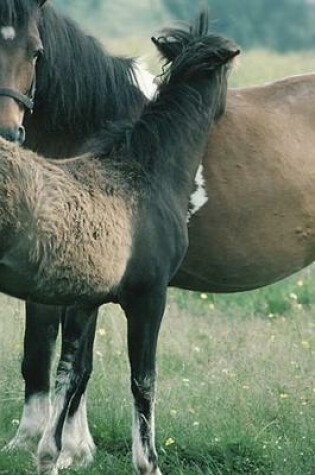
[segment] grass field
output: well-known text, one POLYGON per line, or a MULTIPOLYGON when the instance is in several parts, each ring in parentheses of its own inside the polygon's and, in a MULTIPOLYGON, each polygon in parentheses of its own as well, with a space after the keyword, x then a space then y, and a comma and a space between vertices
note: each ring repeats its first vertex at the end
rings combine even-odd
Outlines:
MULTIPOLYGON (((277 53, 264 50, 252 50, 254 51, 242 52, 237 60, 237 64, 229 80, 230 87, 242 87, 255 85, 274 80, 285 76, 306 73, 315 71, 315 51, 305 52, 289 53, 281 55, 277 53)), ((156 54, 155 49, 149 38, 145 37, 140 40, 137 38, 131 38, 126 41, 118 41, 106 42, 106 47, 112 52, 118 54, 124 54, 127 50, 130 55, 142 58, 144 62, 152 73, 157 74, 161 74, 161 67, 156 54)))
MULTIPOLYGON (((276 285, 248 293, 222 296, 170 290, 165 318, 160 337, 158 356, 159 375, 157 409, 157 446, 163 475, 315 475, 315 268, 310 268, 276 285)), ((89 417, 98 452, 93 466, 86 470, 69 471, 68 473, 96 475, 126 475, 131 473, 131 399, 129 389, 129 372, 126 354, 126 335, 124 317, 116 306, 108 306, 102 309, 98 327, 95 354, 95 368, 89 389, 89 417)), ((0 359, 0 446, 4 445, 15 433, 23 402, 23 385, 19 370, 22 349, 23 327, 23 303, 0 295, 0 326, 1 336, 0 359)), ((254 84, 286 75, 315 70, 315 54, 294 54, 283 56, 260 51, 246 54, 232 78, 233 85, 254 84)), ((34 474, 34 462, 30 453, 0 454, 0 475, 15 475, 34 474)))

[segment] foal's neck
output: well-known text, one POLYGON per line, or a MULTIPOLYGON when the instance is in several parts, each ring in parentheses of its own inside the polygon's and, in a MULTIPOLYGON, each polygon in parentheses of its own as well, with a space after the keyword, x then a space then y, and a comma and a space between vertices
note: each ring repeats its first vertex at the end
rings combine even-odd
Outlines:
POLYGON ((220 86, 217 82, 208 78, 200 79, 177 83, 172 86, 167 84, 161 90, 157 100, 147 105, 140 119, 134 127, 131 140, 134 155, 138 160, 142 161, 159 182, 169 185, 169 189, 175 192, 185 204, 185 209, 191 192, 195 176, 203 155, 208 138, 210 127, 212 126, 217 108, 217 102, 220 86))

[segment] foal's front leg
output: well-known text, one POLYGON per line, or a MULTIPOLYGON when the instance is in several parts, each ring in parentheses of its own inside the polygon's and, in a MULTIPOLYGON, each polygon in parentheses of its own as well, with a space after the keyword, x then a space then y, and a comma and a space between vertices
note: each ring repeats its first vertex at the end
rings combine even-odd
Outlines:
POLYGON ((42 436, 50 416, 51 403, 50 402, 50 373, 52 357, 58 332, 62 311, 61 307, 43 305, 27 302, 25 306, 26 314, 26 321, 24 341, 24 353, 22 365, 22 373, 25 383, 25 398, 23 412, 17 433, 4 449, 6 450, 23 449, 30 449, 37 445, 38 441, 42 436))
POLYGON ((134 400, 132 437, 133 441, 133 462, 138 474, 143 475, 161 475, 157 462, 157 455, 155 445, 155 420, 154 416, 156 380, 156 350, 159 330, 165 306, 166 288, 162 291, 149 293, 145 295, 130 296, 126 305, 123 306, 126 314, 128 327, 128 347, 131 370, 131 387, 134 400))
MULTIPOLYGON (((57 371, 57 379, 52 414, 38 448, 38 475, 54 475, 58 473, 58 459, 61 453, 63 442, 63 432, 65 421, 73 416, 73 408, 78 408, 88 380, 91 372, 91 367, 85 363, 92 361, 87 358, 87 354, 91 354, 94 340, 97 310, 72 307, 71 312, 72 336, 71 341, 64 341, 68 352, 63 352, 57 371)), ((80 451, 79 445, 76 450, 80 451)))

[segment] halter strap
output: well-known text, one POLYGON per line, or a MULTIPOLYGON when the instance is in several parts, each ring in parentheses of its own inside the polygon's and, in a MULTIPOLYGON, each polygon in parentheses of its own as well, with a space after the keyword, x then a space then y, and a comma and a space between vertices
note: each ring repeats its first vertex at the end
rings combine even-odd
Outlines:
POLYGON ((12 98, 23 105, 26 109, 32 112, 34 107, 34 100, 36 88, 36 76, 34 75, 30 91, 30 95, 29 96, 21 93, 20 92, 10 88, 0 88, 0 96, 4 96, 12 98))

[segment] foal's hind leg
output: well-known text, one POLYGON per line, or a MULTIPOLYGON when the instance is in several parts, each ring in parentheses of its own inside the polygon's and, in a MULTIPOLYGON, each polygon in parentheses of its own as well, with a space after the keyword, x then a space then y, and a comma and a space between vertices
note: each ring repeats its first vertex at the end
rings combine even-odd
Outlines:
MULTIPOLYGON (((68 415, 69 414, 71 424, 71 411, 72 403, 77 407, 86 386, 91 371, 91 367, 86 367, 86 354, 91 354, 92 350, 96 322, 97 310, 89 311, 85 309, 72 307, 69 315, 69 322, 71 313, 71 330, 72 338, 63 342, 67 349, 60 361, 57 372, 57 378, 54 403, 53 402, 52 414, 38 448, 38 471, 39 475, 54 475, 58 473, 57 463, 63 447, 63 431, 65 422, 68 415)), ((76 454, 82 456, 86 456, 86 446, 77 440, 76 454)))
POLYGON ((25 398, 24 407, 18 430, 15 436, 8 444, 4 450, 24 449, 28 449, 37 444, 44 431, 45 427, 50 415, 50 373, 52 356, 58 332, 58 328, 61 315, 61 307, 50 306, 35 304, 31 302, 26 302, 26 322, 24 342, 24 355, 22 365, 22 372, 25 382, 25 398))
POLYGON ((154 416, 155 398, 156 363, 156 349, 160 325, 164 311, 166 289, 159 292, 151 292, 147 294, 133 294, 123 306, 126 314, 128 327, 128 347, 131 370, 131 387, 134 399, 132 436, 133 440, 133 462, 138 474, 143 475, 161 475, 157 462, 157 455, 155 445, 155 420, 154 416))

